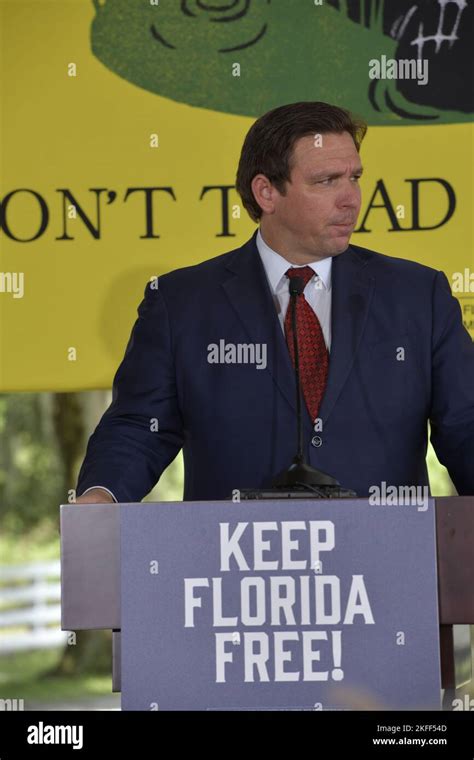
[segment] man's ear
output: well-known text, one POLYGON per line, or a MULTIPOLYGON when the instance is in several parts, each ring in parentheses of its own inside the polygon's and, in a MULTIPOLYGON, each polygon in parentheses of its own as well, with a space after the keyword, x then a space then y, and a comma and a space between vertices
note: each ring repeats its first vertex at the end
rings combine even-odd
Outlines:
POLYGON ((274 209, 274 202, 273 198, 275 190, 271 183, 266 176, 262 174, 258 174, 252 179, 251 188, 256 201, 264 213, 273 213, 274 209))

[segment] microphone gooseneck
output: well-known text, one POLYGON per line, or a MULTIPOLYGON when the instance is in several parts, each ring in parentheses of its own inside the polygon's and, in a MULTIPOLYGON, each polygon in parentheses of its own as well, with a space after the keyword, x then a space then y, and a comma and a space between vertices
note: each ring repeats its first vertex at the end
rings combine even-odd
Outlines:
POLYGON ((290 466, 273 478, 270 489, 243 489, 240 496, 244 499, 306 498, 353 498, 358 495, 352 490, 342 487, 337 479, 326 473, 312 467, 306 462, 304 454, 302 415, 302 388, 300 380, 300 372, 299 351, 297 327, 297 300, 302 296, 305 286, 305 282, 303 278, 296 275, 289 278, 289 285, 290 301, 289 306, 293 333, 294 367, 296 391, 296 424, 297 440, 296 453, 290 466))
POLYGON ((300 379, 299 350, 297 335, 296 304, 296 300, 304 292, 304 280, 300 277, 293 277, 290 281, 289 289, 291 302, 290 303, 293 337, 293 342, 295 362, 294 364, 296 383, 296 400, 297 422, 297 452, 293 460, 295 464, 300 464, 304 462, 303 451, 303 443, 302 420, 301 404, 302 394, 300 379))

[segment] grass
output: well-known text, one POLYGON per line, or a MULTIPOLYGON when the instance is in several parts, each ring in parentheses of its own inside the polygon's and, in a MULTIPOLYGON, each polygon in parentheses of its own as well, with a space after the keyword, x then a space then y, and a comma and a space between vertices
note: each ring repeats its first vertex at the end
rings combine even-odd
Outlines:
POLYGON ((110 696, 112 692, 111 675, 103 675, 87 674, 71 677, 45 677, 45 673, 55 666, 61 656, 61 649, 56 650, 36 651, 0 657, 0 698, 13 698, 24 699, 26 704, 29 700, 41 702, 59 702, 81 700, 103 696, 110 696))
POLYGON ((84 675, 71 678, 53 678, 27 682, 12 682, 0 686, 0 698, 4 699, 11 698, 23 699, 28 710, 28 701, 51 703, 58 703, 58 708, 63 702, 74 701, 85 701, 89 699, 111 695, 112 691, 111 676, 84 675))

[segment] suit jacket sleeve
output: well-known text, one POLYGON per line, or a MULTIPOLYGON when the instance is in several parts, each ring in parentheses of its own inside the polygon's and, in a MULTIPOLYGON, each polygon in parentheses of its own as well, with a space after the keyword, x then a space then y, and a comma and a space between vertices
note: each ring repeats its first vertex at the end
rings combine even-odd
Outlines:
POLYGON ((474 344, 462 322, 462 315, 459 303, 452 295, 448 280, 443 272, 438 272, 435 279, 433 295, 432 373, 431 422, 431 441, 439 460, 447 469, 459 495, 474 495, 474 344))
POLYGON ((172 352, 170 323, 165 302, 159 287, 154 290, 149 282, 145 289, 144 298, 138 309, 138 318, 134 324, 124 357, 114 377, 111 403, 89 440, 85 458, 79 474, 77 488, 77 494, 98 483, 112 491, 119 502, 140 501, 154 486, 167 466, 176 456, 183 444, 183 424, 177 399, 174 362, 172 352))

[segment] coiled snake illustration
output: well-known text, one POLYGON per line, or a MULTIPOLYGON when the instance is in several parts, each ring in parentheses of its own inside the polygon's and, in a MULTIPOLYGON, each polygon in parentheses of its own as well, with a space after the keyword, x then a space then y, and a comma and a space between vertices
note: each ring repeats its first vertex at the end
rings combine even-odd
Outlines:
POLYGON ((144 0, 92 0, 96 11, 91 28, 92 52, 105 66, 129 82, 156 94, 190 105, 254 117, 282 103, 300 100, 325 100, 348 107, 374 124, 452 123, 472 120, 474 92, 469 47, 469 33, 472 28, 473 0, 327 0, 321 5, 305 0, 159 0, 154 6, 144 0), (414 79, 369 80, 368 61, 383 56, 393 59, 428 59, 430 80, 423 87, 414 79))

